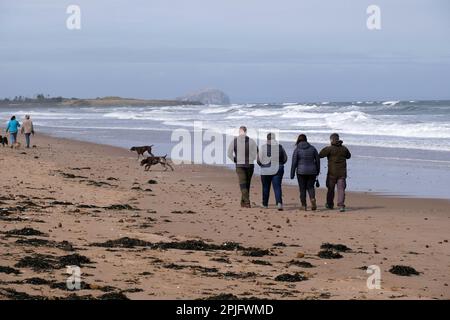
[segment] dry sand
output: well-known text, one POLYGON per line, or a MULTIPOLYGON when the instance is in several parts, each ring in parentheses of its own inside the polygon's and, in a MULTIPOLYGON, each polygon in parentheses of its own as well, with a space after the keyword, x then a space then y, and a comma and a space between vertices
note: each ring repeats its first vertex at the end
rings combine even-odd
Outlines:
MULTIPOLYGON (((415 299, 450 299, 450 265, 450 201, 444 200, 389 198, 370 194, 348 193, 348 212, 344 214, 326 210, 321 205, 316 213, 299 211, 298 192, 295 187, 284 186, 285 211, 279 212, 274 209, 240 209, 236 175, 233 171, 215 167, 192 165, 176 166, 174 172, 164 172, 157 166, 150 172, 144 172, 135 155, 124 149, 67 140, 38 136, 33 141, 37 148, 27 149, 0 148, 1 169, 0 228, 0 299, 27 298, 127 297, 133 299, 192 299, 213 297, 222 294, 231 294, 240 298, 299 299, 415 299), (324 242, 343 244, 352 249, 339 259, 323 259, 316 256, 324 242), (81 264, 82 290, 74 292, 66 289, 66 264, 81 264), (369 290, 366 285, 368 275, 363 268, 377 264, 381 269, 381 290, 369 290), (91 245, 123 237, 142 240, 133 248, 107 247, 91 245), (412 266, 420 275, 400 276, 388 272, 393 265, 412 266), (230 243, 227 247, 205 250, 205 244, 220 244, 231 241, 241 243, 238 249, 230 243), (298 282, 275 281, 276 277, 283 274, 298 275, 298 282), (314 267, 308 268, 289 264, 292 260, 311 263, 314 267), (27 234, 37 230, 44 235, 16 235, 24 227, 27 234), (131 207, 105 209, 112 205, 126 205, 131 207), (205 242, 184 242, 186 240, 200 240, 205 242), (148 184, 152 178, 157 184, 148 184)), ((252 201, 260 203, 260 181, 256 176, 252 190, 252 201)), ((318 194, 319 204, 323 204, 324 194, 322 188, 318 194)))

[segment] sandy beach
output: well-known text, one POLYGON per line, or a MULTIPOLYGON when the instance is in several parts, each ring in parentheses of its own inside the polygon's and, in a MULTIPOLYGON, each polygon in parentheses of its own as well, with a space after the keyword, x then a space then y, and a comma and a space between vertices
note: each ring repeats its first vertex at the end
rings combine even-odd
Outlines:
MULTIPOLYGON (((135 155, 126 149, 37 135, 33 141, 35 148, 27 149, 0 148, 0 157, 2 164, 0 210, 0 299, 49 299, 104 298, 156 299, 258 298, 269 299, 450 299, 450 243, 450 200, 385 197, 367 193, 348 193, 348 211, 344 214, 324 209, 324 189, 319 189, 319 211, 299 211, 298 189, 293 186, 284 186, 285 211, 258 208, 242 209, 239 205, 239 192, 235 173, 224 168, 196 165, 177 165, 174 172, 155 167, 149 172, 144 172, 135 155), (66 288, 66 265, 78 265, 81 269, 81 290, 71 291, 66 288), (378 265, 381 271, 381 289, 368 289, 366 267, 378 265), (394 274, 389 271, 394 265, 411 266, 419 274, 407 276, 394 274), (333 247, 327 254, 341 258, 329 259, 318 256, 324 243, 346 245, 333 247)), ((251 192, 252 203, 260 204, 261 189, 259 177, 255 177, 251 192)))

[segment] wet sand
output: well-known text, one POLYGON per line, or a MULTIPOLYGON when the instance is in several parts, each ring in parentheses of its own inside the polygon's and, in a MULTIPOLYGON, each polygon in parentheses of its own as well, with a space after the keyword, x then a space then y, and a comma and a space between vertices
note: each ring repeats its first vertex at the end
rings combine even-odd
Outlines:
MULTIPOLYGON (((0 148, 0 157, 2 164, 0 203, 0 299, 68 299, 86 298, 175 299, 238 298, 299 299, 450 299, 450 265, 450 200, 394 198, 364 193, 349 193, 347 198, 348 212, 344 214, 324 209, 324 189, 318 193, 319 211, 299 211, 298 190, 291 185, 284 188, 285 212, 259 208, 241 209, 239 205, 239 190, 234 172, 223 168, 197 165, 178 165, 174 171, 163 172, 159 166, 146 173, 139 165, 136 154, 120 148, 75 141, 38 136, 33 141, 37 148, 21 149, 0 148), (66 288, 66 265, 81 266, 81 290, 71 291, 66 288), (366 285, 367 275, 365 267, 376 264, 381 270, 381 290, 369 290, 366 285), (395 265, 411 267, 419 273, 408 276, 394 274, 389 271, 395 265), (324 243, 343 244, 318 255, 324 243)), ((259 205, 261 195, 259 177, 255 177, 251 192, 252 201, 259 205)))

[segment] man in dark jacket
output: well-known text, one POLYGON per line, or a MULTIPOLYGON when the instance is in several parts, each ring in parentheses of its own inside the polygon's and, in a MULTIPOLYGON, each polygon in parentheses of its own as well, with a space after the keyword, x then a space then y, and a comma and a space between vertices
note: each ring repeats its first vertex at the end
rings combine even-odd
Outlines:
POLYGON ((282 190, 282 181, 284 173, 284 165, 287 161, 287 155, 283 146, 276 141, 274 132, 267 135, 267 143, 261 147, 258 154, 258 158, 257 162, 261 167, 262 197, 262 204, 264 208, 267 208, 270 194, 271 184, 273 186, 277 207, 279 211, 283 211, 282 190))
POLYGON ((335 188, 337 184, 338 200, 338 206, 341 212, 345 212, 345 195, 347 172, 347 159, 351 159, 351 154, 348 149, 344 146, 337 133, 333 133, 330 137, 331 145, 322 149, 319 154, 320 158, 328 158, 328 171, 326 185, 328 189, 326 207, 329 209, 333 209, 334 203, 335 188))
POLYGON ((241 126, 239 130, 239 136, 235 138, 228 148, 227 155, 236 165, 236 174, 237 172, 241 193, 241 207, 250 208, 250 195, 249 195, 252 176, 254 171, 254 162, 257 157, 258 149, 254 140, 250 139, 247 135, 247 129, 245 126, 241 126))
POLYGON ((315 197, 315 183, 317 175, 320 173, 320 159, 316 148, 308 143, 306 135, 300 134, 297 140, 295 149, 293 155, 291 169, 291 179, 293 179, 296 173, 300 192, 300 199, 302 207, 306 211, 307 209, 306 194, 308 191, 311 203, 311 208, 314 212, 317 208, 317 205, 315 197))

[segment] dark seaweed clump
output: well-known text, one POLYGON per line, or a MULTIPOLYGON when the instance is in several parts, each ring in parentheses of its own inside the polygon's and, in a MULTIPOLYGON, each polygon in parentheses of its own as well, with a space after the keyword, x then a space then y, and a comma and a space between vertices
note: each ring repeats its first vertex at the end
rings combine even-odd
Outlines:
POLYGON ((238 250, 242 251, 244 256, 259 257, 266 255, 271 255, 269 250, 250 247, 250 248, 243 247, 239 243, 231 242, 226 242, 220 245, 216 244, 207 243, 201 240, 189 240, 177 242, 164 242, 154 243, 132 238, 124 237, 115 240, 111 240, 101 243, 94 243, 90 245, 93 246, 111 248, 123 248, 146 247, 155 250, 159 249, 163 250, 172 249, 184 250, 201 251, 207 251, 220 250, 229 251, 238 250))
POLYGON ((44 296, 32 295, 28 294, 24 292, 19 292, 13 289, 9 288, 0 288, 0 295, 4 296, 9 299, 14 300, 48 300, 48 298, 44 296))
POLYGON ((111 248, 118 248, 116 247, 123 248, 146 247, 152 245, 152 243, 145 241, 137 239, 135 239, 127 237, 125 237, 115 240, 109 240, 103 243, 94 243, 90 245, 93 246, 111 248))
POLYGON ((218 257, 220 258, 211 258, 210 260, 215 262, 224 263, 230 264, 231 262, 228 258, 222 257, 218 257))
POLYGON ((243 252, 243 256, 256 257, 260 257, 268 255, 272 255, 270 251, 266 249, 262 249, 256 248, 250 247, 252 248, 244 248, 243 252))
POLYGON ((397 275, 402 276, 408 276, 415 275, 419 275, 420 273, 413 268, 414 267, 399 265, 393 265, 389 271, 390 272, 397 275))
POLYGON ((259 265, 264 265, 269 266, 273 265, 269 262, 264 260, 252 260, 251 263, 259 265))
POLYGON ((341 244, 323 243, 320 248, 324 250, 334 250, 340 252, 347 252, 353 250, 345 245, 341 244))
POLYGON ((314 268, 315 266, 310 263, 306 261, 291 260, 288 264, 304 268, 314 268))
POLYGON ((275 281, 286 282, 298 282, 308 280, 308 278, 304 275, 300 273, 290 274, 289 274, 285 273, 287 274, 282 274, 275 277, 275 281))
POLYGON ((129 300, 129 298, 124 294, 120 292, 112 292, 110 293, 106 293, 98 297, 98 299, 103 300, 129 300))
POLYGON ((203 299, 206 300, 238 300, 240 299, 236 296, 232 294, 222 293, 220 293, 220 294, 212 296, 203 299))
POLYGON ((5 232, 5 234, 9 235, 13 235, 32 236, 46 236, 46 234, 38 230, 36 230, 32 228, 24 228, 20 229, 15 229, 5 232))
POLYGON ((103 207, 104 209, 111 210, 140 210, 137 208, 135 208, 131 206, 128 204, 114 204, 112 205, 103 207))
POLYGON ((30 268, 36 271, 44 271, 54 269, 58 269, 66 267, 68 265, 74 265, 81 266, 85 264, 90 264, 93 262, 88 258, 78 254, 74 254, 58 257, 53 256, 49 255, 36 254, 33 256, 26 256, 20 259, 15 265, 15 267, 20 268, 30 268))
POLYGON ((339 253, 331 250, 323 250, 318 253, 318 255, 319 257, 325 259, 339 259, 344 257, 339 253))
POLYGON ((17 244, 35 246, 39 247, 40 246, 58 248, 65 251, 74 251, 73 245, 70 242, 66 241, 58 242, 44 239, 32 238, 30 239, 18 239, 16 242, 17 244))
POLYGON ((11 267, 5 266, 0 266, 0 273, 11 274, 16 274, 14 275, 20 274, 20 271, 11 267))

